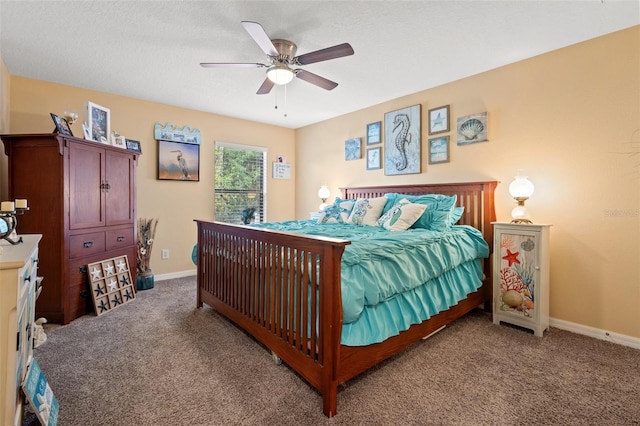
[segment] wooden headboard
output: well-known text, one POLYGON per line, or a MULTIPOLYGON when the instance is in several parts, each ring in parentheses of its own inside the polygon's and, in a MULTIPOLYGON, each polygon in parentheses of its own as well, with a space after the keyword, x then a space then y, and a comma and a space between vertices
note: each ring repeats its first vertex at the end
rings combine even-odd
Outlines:
POLYGON ((484 182, 449 183, 421 184, 414 184, 383 186, 349 187, 341 188, 343 198, 348 199, 379 197, 392 192, 410 195, 441 194, 452 196, 457 195, 457 206, 465 207, 464 213, 458 224, 473 226, 481 231, 492 252, 493 248, 492 222, 496 221, 494 198, 495 189, 498 183, 497 181, 486 181, 484 182))

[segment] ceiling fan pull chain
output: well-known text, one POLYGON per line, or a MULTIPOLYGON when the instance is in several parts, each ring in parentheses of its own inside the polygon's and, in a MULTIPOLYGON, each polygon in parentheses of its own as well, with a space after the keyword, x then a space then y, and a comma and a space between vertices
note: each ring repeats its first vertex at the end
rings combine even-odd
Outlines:
POLYGON ((287 85, 285 85, 284 88, 284 116, 286 119, 287 115, 287 85))
POLYGON ((275 91, 274 90, 275 100, 275 107, 274 107, 277 111, 278 107, 278 92, 277 87, 275 91))

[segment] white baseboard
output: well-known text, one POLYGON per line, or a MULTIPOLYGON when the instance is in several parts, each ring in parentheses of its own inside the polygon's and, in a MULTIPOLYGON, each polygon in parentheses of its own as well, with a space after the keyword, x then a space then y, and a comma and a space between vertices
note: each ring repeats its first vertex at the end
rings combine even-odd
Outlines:
POLYGON ((550 326, 553 327, 571 332, 622 345, 638 349, 640 349, 640 338, 638 338, 604 330, 566 321, 553 318, 550 318, 550 326))
POLYGON ((192 269, 194 270, 189 270, 176 272, 172 273, 157 275, 156 274, 154 280, 158 281, 161 281, 171 279, 187 277, 196 275, 197 271, 196 269, 192 269))

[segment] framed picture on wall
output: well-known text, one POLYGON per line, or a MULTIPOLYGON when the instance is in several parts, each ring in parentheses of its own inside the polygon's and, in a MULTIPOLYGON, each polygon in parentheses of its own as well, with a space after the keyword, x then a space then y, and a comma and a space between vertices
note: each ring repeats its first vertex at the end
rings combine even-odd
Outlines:
POLYGON ((429 135, 431 135, 450 131, 449 109, 449 105, 447 105, 428 110, 429 124, 429 135))
POLYGON ((457 118, 457 145, 466 145, 475 143, 488 141, 488 131, 487 112, 480 113, 457 118))
POLYGON ((89 135, 92 140, 106 144, 110 144, 110 111, 109 109, 96 104, 92 102, 87 102, 87 107, 88 125, 89 135))
POLYGON ((353 138, 345 141, 345 160, 349 161, 350 160, 355 160, 361 158, 361 138, 353 138))
POLYGON ((421 169, 421 105, 416 105, 385 113, 384 124, 385 137, 384 138, 384 167, 385 175, 394 175, 420 173, 421 169))
POLYGON ((371 123, 367 125, 367 129, 366 144, 368 145, 377 144, 381 142, 381 122, 379 121, 377 122, 371 123))
POLYGON ((449 162, 449 136, 443 136, 434 138, 428 140, 429 145, 428 158, 428 163, 433 164, 444 163, 449 162))
POLYGON ((199 181, 199 164, 200 144, 183 143, 171 141, 159 140, 158 151, 158 180, 199 181))
POLYGON ((372 170, 381 169, 381 147, 371 148, 367 149, 366 156, 366 170, 372 170))

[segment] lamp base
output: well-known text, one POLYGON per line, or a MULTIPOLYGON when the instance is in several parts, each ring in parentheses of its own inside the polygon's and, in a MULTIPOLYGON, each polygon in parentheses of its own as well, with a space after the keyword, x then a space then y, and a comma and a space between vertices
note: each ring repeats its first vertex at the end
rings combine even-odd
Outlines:
POLYGON ((532 221, 528 219, 524 219, 520 218, 521 219, 514 219, 510 222, 512 223, 519 224, 533 224, 533 222, 532 221))

